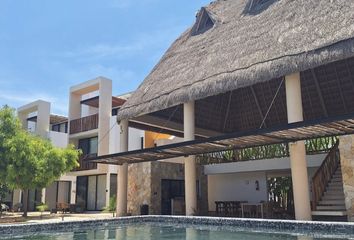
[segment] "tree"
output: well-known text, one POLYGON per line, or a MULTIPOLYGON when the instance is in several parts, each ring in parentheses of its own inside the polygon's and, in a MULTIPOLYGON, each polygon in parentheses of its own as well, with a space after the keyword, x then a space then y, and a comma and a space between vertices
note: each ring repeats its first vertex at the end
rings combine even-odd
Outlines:
POLYGON ((9 191, 8 187, 3 183, 0 183, 0 218, 2 215, 3 207, 2 203, 3 205, 3 199, 5 198, 9 191))
POLYGON ((9 116, 8 108, 6 107, 0 110, 0 126, 2 123, 5 130, 14 129, 11 131, 3 132, 4 139, 1 143, 0 147, 3 151, 0 160, 2 163, 0 170, 1 177, 11 189, 21 189, 23 192, 23 197, 24 207, 23 205, 24 216, 27 216, 28 190, 38 188, 44 188, 53 182, 66 172, 67 172, 78 166, 78 160, 80 152, 71 146, 65 149, 55 147, 47 140, 31 134, 21 128, 19 121, 15 116, 13 110, 10 111, 12 116, 9 116), (11 136, 6 134, 12 132, 11 136), (1 118, 3 115, 7 118, 1 118), (5 112, 2 116, 1 112, 5 112))
POLYGON ((0 109, 0 183, 5 183, 6 173, 6 167, 8 163, 8 162, 4 155, 7 151, 5 144, 6 141, 13 136, 15 136, 20 130, 21 132, 21 125, 19 120, 15 117, 14 110, 7 106, 4 106, 4 107, 0 109))

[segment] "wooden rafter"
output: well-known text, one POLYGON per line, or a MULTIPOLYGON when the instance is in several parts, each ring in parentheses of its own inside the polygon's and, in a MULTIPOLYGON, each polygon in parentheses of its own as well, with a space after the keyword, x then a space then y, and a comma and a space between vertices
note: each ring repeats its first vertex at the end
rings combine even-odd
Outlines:
POLYGON ((311 69, 311 72, 315 83, 316 89, 317 92, 320 100, 321 106, 323 110, 325 116, 328 117, 328 113, 324 100, 323 96, 318 80, 315 72, 314 69, 311 69))

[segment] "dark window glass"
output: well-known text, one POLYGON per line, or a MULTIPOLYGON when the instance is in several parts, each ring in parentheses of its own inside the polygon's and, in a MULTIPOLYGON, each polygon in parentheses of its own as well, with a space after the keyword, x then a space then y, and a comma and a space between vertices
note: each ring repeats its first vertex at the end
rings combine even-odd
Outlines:
POLYGON ((60 132, 60 124, 55 124, 57 125, 52 125, 52 131, 60 132))
POLYGON ((91 154, 89 155, 97 154, 98 150, 98 139, 97 137, 93 137, 93 138, 80 139, 79 142, 78 148, 82 150, 84 156, 91 154))
POLYGON ((117 174, 111 174, 110 177, 110 197, 117 196, 117 174))
POLYGON ((112 116, 116 116, 118 113, 118 108, 114 108, 116 109, 112 109, 112 116))
POLYGON ((76 204, 80 204, 85 210, 87 206, 87 192, 88 178, 87 176, 83 176, 81 177, 77 177, 77 183, 76 200, 76 204))

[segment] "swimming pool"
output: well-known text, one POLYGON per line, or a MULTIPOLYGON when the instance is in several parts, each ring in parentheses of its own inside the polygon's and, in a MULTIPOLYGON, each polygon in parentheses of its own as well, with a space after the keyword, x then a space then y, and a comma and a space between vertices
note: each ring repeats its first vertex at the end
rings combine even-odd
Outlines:
POLYGON ((45 240, 89 240, 104 239, 127 240, 139 239, 142 240, 157 240, 164 239, 175 240, 179 239, 194 240, 210 240, 214 239, 219 240, 238 239, 271 240, 290 240, 294 239, 299 240, 336 239, 354 239, 354 225, 350 224, 341 224, 306 222, 280 221, 254 220, 245 220, 218 218, 200 218, 148 216, 149 217, 136 217, 117 219, 111 219, 96 221, 68 222, 53 224, 46 224, 14 225, 13 228, 0 226, 0 239, 32 240, 36 239, 45 240))

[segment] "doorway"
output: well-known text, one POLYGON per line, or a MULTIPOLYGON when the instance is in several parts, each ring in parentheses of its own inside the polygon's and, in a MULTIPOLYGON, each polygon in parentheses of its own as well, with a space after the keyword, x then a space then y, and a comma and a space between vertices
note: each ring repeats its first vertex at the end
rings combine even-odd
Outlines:
POLYGON ((90 211, 98 211, 103 210, 106 204, 106 175, 94 175, 92 176, 81 176, 77 177, 76 203, 81 205, 85 210, 90 211))
POLYGON ((162 179, 161 182, 161 214, 164 215, 171 215, 172 213, 171 200, 174 199, 179 198, 184 200, 185 192, 184 180, 178 180, 162 179))

